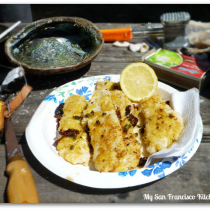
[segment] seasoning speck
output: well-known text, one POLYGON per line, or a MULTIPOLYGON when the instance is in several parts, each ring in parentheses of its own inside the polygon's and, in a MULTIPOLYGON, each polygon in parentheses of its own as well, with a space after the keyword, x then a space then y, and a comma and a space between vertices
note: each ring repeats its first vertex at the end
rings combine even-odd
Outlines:
POLYGON ((124 126, 124 131, 127 132, 131 126, 131 125, 128 124, 124 126))
POLYGON ((74 146, 72 144, 70 147, 70 150, 73 150, 74 148, 74 146))

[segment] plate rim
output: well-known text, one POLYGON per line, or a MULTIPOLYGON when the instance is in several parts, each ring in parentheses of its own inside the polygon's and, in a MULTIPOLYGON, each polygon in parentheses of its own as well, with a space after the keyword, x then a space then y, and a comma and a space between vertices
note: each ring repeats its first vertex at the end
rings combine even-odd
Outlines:
MULTIPOLYGON (((135 170, 131 170, 126 172, 101 172, 88 170, 84 168, 77 167, 77 165, 73 165, 64 160, 63 158, 59 157, 59 163, 63 162, 66 164, 61 164, 61 166, 68 166, 68 168, 71 172, 69 176, 62 174, 63 170, 56 170, 54 165, 51 163, 54 161, 58 161, 58 157, 54 155, 44 140, 42 143, 44 147, 44 149, 48 149, 45 151, 35 144, 34 148, 34 139, 32 142, 31 139, 30 132, 35 132, 38 127, 34 130, 34 120, 36 116, 40 115, 39 120, 41 121, 44 116, 39 114, 47 108, 47 104, 45 98, 38 107, 26 128, 26 140, 31 151, 36 158, 46 169, 60 177, 81 185, 88 187, 98 188, 103 189, 111 189, 131 187, 135 186, 142 185, 155 181, 168 175, 174 172, 183 166, 187 162, 188 162, 195 153, 200 145, 201 139, 202 139, 203 125, 201 115, 199 119, 200 121, 200 132, 198 132, 198 135, 194 145, 194 148, 189 154, 185 160, 183 158, 183 164, 170 171, 165 164, 168 163, 170 158, 166 158, 161 161, 154 164, 145 168, 135 170), (47 151, 50 159, 52 158, 50 164, 43 156, 43 152, 47 151), (162 174, 155 174, 155 166, 162 168, 162 174), (113 184, 113 181, 107 180, 103 180, 108 178, 116 178, 120 180, 113 184), (100 178, 104 181, 101 183, 98 179, 98 174, 100 174, 100 178), (143 181, 139 178, 145 178, 146 182, 143 181), (83 181, 87 179, 85 178, 89 178, 89 181, 83 181), (152 173, 149 177, 148 174, 151 172, 152 173), (85 176, 80 174, 82 173, 86 174, 85 176), (86 171, 89 173, 83 173, 86 171), (72 169, 74 170, 72 173, 72 169), (147 175, 145 171, 147 171, 147 175), (145 174, 142 173, 145 172, 145 174)), ((119 80, 119 74, 110 74, 108 75, 100 75, 83 78, 78 79, 64 84, 59 87, 58 88, 64 87, 64 86, 73 82, 85 81, 85 82, 89 79, 94 78, 96 79, 105 77, 118 77, 119 80)), ((174 88, 164 83, 158 81, 158 86, 159 84, 168 88, 172 91, 179 91, 174 88)), ((178 158, 175 162, 171 161, 171 166, 177 163, 178 158)), ((55 92, 57 88, 56 89, 55 88, 48 96, 55 92)), ((38 135, 39 138, 43 138, 43 136, 38 135)))

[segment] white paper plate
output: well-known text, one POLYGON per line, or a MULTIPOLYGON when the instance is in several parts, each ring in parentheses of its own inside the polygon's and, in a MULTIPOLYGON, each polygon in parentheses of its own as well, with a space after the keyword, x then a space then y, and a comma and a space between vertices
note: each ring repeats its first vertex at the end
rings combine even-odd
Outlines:
MULTIPOLYGON (((26 137, 29 147, 36 158, 49 170, 55 174, 63 178, 82 185, 97 188, 121 188, 142 185, 162 178, 172 173, 184 165, 194 155, 200 144, 202 138, 203 128, 201 117, 198 135, 193 146, 189 152, 182 156, 167 158, 146 168, 139 169, 126 172, 108 172, 99 173, 98 171, 94 171, 89 167, 85 167, 81 165, 73 165, 67 162, 61 157, 58 154, 53 144, 56 139, 56 118, 54 118, 54 112, 57 106, 65 100, 69 95, 76 94, 84 95, 87 100, 90 98, 95 87, 95 83, 99 77, 104 80, 108 79, 117 82, 119 81, 120 75, 101 75, 103 76, 98 76, 81 79, 73 81, 61 86, 53 91, 52 93, 47 96, 38 108, 26 129, 26 137)), ((178 90, 158 81, 158 91, 166 100, 170 98, 171 93, 178 90)))

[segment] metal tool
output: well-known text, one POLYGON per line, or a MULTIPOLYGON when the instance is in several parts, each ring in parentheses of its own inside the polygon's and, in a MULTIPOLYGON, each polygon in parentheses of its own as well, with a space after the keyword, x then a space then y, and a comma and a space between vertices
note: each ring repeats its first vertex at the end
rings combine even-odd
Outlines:
POLYGON ((10 27, 6 30, 0 34, 0 39, 4 37, 5 36, 10 32, 22 22, 20 21, 17 22, 10 27))
POLYGON ((187 37, 185 35, 185 27, 188 22, 189 22, 190 18, 190 16, 188 12, 176 12, 172 13, 166 13, 162 15, 161 15, 160 19, 161 23, 149 23, 142 27, 127 28, 113 29, 107 29, 99 30, 103 33, 104 41, 128 41, 141 37, 149 37, 153 36, 158 37, 164 37, 164 48, 169 49, 177 49, 188 46, 189 44, 187 37))
POLYGON ((182 49, 180 48, 185 47, 189 46, 189 42, 188 39, 185 34, 185 28, 186 24, 190 21, 190 14, 187 12, 177 12, 173 13, 166 13, 162 15, 161 15, 160 19, 162 24, 164 28, 164 48, 166 49, 173 50, 182 49))
POLYGON ((24 77, 26 85, 27 83, 27 81, 25 75, 24 69, 20 66, 18 67, 13 69, 8 72, 0 87, 0 93, 4 93, 5 90, 7 90, 9 84, 19 78, 20 78, 24 77))
POLYGON ((142 37, 153 36, 163 36, 164 34, 163 28, 162 24, 153 24, 149 23, 142 27, 138 27, 130 28, 132 27, 126 28, 108 29, 103 29, 99 31, 101 31, 103 35, 104 41, 130 41, 136 38, 142 37))
POLYGON ((9 177, 9 180, 7 188, 7 194, 9 203, 38 203, 39 201, 38 195, 34 180, 29 168, 21 151, 17 141, 11 119, 7 118, 6 120, 5 118, 5 136, 6 142, 5 140, 6 147, 8 164, 6 170, 7 173, 9 177))
POLYGON ((10 71, 2 83, 0 90, 1 92, 13 81, 18 78, 24 77, 25 81, 25 84, 19 92, 12 101, 6 103, 0 100, 0 132, 4 125, 5 131, 5 140, 7 159, 8 163, 7 165, 6 172, 9 178, 7 189, 7 195, 9 203, 39 203, 38 195, 35 183, 33 177, 25 159, 19 147, 17 139, 15 135, 14 128, 11 120, 11 116, 14 111, 18 108, 25 99, 32 89, 32 86, 27 85, 27 81, 24 73, 24 69, 20 66, 10 71))

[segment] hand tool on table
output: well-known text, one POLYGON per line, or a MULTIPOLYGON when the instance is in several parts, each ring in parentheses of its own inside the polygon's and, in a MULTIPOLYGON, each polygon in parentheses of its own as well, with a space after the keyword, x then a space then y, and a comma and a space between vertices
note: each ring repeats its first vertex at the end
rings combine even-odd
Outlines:
POLYGON ((0 39, 4 37, 5 36, 10 32, 22 22, 20 21, 17 22, 10 27, 6 30, 0 34, 0 39))
MULTIPOLYGON (((32 87, 26 84, 23 87, 15 97, 10 103, 6 103, 0 100, 0 132, 4 125, 5 129, 5 141, 7 158, 8 164, 6 170, 6 172, 9 178, 7 189, 7 195, 9 203, 38 203, 39 201, 38 195, 34 180, 26 161, 21 151, 17 141, 12 123, 11 118, 12 113, 18 108, 25 99, 32 89, 32 87)), ((11 75, 12 70, 7 76, 3 83, 7 84, 10 80, 11 82, 11 77, 15 79, 17 74, 11 75)))
POLYGON ((105 42, 106 41, 130 41, 134 39, 135 38, 139 38, 140 36, 144 37, 145 36, 163 36, 164 34, 162 24, 153 24, 149 23, 142 27, 138 27, 130 28, 132 27, 124 28, 106 29, 99 30, 103 33, 102 34, 105 42))
POLYGON ((164 36, 164 48, 169 49, 176 49, 188 46, 189 42, 186 36, 185 35, 185 27, 188 22, 189 22, 190 18, 190 16, 188 12, 177 12, 173 13, 166 13, 162 15, 161 15, 160 19, 161 23, 149 23, 142 27, 129 28, 109 29, 105 29, 99 30, 103 33, 104 41, 130 41, 134 39, 134 38, 147 37, 156 36, 154 37, 164 36))
POLYGON ((18 67, 13 69, 8 72, 7 73, 7 74, 3 81, 1 81, 0 92, 2 94, 6 92, 7 92, 8 88, 8 85, 12 82, 13 82, 17 79, 24 77, 26 85, 27 83, 27 82, 25 78, 25 74, 24 69, 20 66, 18 67))
POLYGON ((6 172, 9 176, 9 180, 7 188, 7 195, 9 203, 39 203, 39 200, 37 191, 33 177, 25 159, 19 147, 15 134, 13 125, 10 117, 5 119, 5 133, 6 143, 5 141, 6 146, 8 163, 6 170, 6 172))
POLYGON ((1 131, 4 125, 4 119, 10 117, 15 110, 17 109, 27 96, 33 88, 26 84, 23 87, 16 96, 10 103, 6 103, 2 101, 0 101, 0 131, 1 131))

